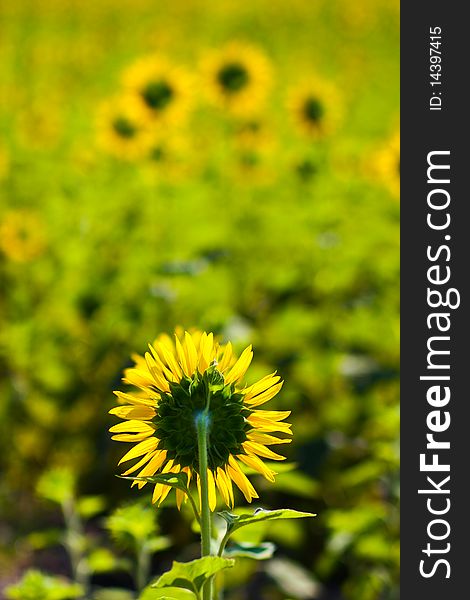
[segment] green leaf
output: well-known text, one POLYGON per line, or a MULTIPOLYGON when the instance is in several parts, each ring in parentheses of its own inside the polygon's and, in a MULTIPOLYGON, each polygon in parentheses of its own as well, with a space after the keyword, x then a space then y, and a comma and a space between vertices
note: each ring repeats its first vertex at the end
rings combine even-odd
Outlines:
POLYGON ((188 491, 188 477, 186 473, 163 473, 152 476, 144 477, 117 476, 124 479, 131 480, 143 481, 154 484, 162 484, 167 485, 186 492, 188 491))
POLYGON ((242 542, 236 544, 232 544, 229 548, 224 550, 224 557, 229 558, 245 557, 260 560, 270 559, 272 557, 276 547, 272 542, 264 542, 258 545, 242 542))
POLYGON ((132 566, 131 566, 130 562, 125 559, 120 558, 116 556, 109 550, 105 548, 98 548, 92 551, 91 551, 87 558, 88 568, 91 573, 102 573, 111 572, 116 570, 131 571, 132 566))
POLYGON ((158 552, 164 550, 168 548, 172 545, 171 538, 164 536, 157 537, 153 537, 146 541, 145 545, 147 550, 152 553, 158 552))
POLYGON ((58 577, 49 576, 36 570, 30 570, 26 572, 21 581, 14 585, 8 587, 5 591, 5 597, 11 600, 69 600, 83 596, 83 590, 81 586, 77 584, 58 577))
POLYGON ((38 495, 49 500, 62 505, 71 501, 74 495, 76 479, 75 475, 70 468, 64 467, 52 468, 43 473, 37 484, 36 490, 38 495))
POLYGON ((187 563, 181 563, 174 561, 171 569, 160 577, 151 587, 157 588, 182 587, 193 591, 198 595, 204 583, 219 571, 234 566, 234 560, 213 556, 207 556, 187 563))
POLYGON ((253 514, 248 514, 236 515, 227 511, 222 511, 218 513, 227 523, 227 531, 232 532, 244 526, 264 521, 310 517, 316 516, 316 514, 297 511, 290 509, 267 510, 260 508, 255 510, 253 514))
POLYGON ((194 600, 198 597, 193 592, 185 588, 171 587, 162 588, 148 587, 143 590, 143 591, 137 600, 194 600))
POLYGON ((100 513, 104 510, 106 503, 106 499, 102 496, 87 496, 80 498, 77 502, 77 508, 79 513, 83 518, 87 519, 91 518, 100 513))

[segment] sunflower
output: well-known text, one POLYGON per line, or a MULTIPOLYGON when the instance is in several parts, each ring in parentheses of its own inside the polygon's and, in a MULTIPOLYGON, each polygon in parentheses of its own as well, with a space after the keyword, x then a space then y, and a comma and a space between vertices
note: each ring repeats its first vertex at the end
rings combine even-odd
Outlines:
POLYGON ((395 198, 399 198, 400 188, 400 133, 396 132, 388 139, 382 147, 378 149, 373 158, 373 168, 377 177, 388 189, 395 198))
MULTIPOLYGON (((290 438, 278 438, 273 433, 291 434, 291 425, 283 421, 291 411, 266 411, 258 408, 276 395, 284 384, 275 372, 248 386, 241 385, 253 355, 251 346, 247 347, 238 358, 234 355, 230 341, 224 345, 218 344, 211 332, 176 333, 173 341, 167 334, 160 335, 145 356, 134 355, 135 367, 126 370, 123 381, 138 390, 128 393, 114 391, 121 405, 109 411, 125 421, 111 427, 112 439, 136 444, 122 458, 118 464, 137 458, 139 460, 123 474, 137 473, 138 477, 151 476, 160 473, 186 473, 189 481, 195 478, 200 491, 200 478, 196 419, 203 413, 208 414, 209 426, 207 449, 207 470, 210 510, 215 510, 217 500, 216 489, 227 506, 232 507, 234 503, 233 482, 240 489, 248 502, 259 496, 243 471, 243 466, 253 469, 273 483, 275 474, 261 459, 284 460, 282 456, 269 449, 270 445, 290 442, 290 438)), ((170 492, 169 486, 158 483, 154 488, 152 502, 160 504, 170 492)), ((178 508, 185 498, 185 493, 177 489, 176 496, 178 508)), ((133 481, 141 489, 146 481, 133 481)))
POLYGON ((237 115, 249 115, 255 113, 264 103, 271 87, 272 77, 271 66, 265 55, 259 49, 235 41, 223 48, 208 55, 202 61, 201 69, 208 100, 214 104, 228 110, 237 115))
POLYGON ((187 115, 191 107, 193 97, 192 78, 183 68, 173 65, 166 58, 156 55, 139 59, 124 72, 123 79, 123 84, 126 90, 134 97, 143 117, 151 121, 163 121, 167 123, 181 123, 187 115))
POLYGON ((144 157, 149 151, 152 145, 154 137, 152 129, 147 126, 142 117, 141 112, 134 98, 129 96, 120 96, 115 99, 103 103, 98 113, 97 122, 97 141, 100 147, 108 153, 125 160, 135 160, 144 157))
POLYGON ((340 103, 336 89, 328 82, 318 79, 313 79, 308 82, 295 89, 290 95, 288 101, 288 106, 295 124, 300 133, 316 139, 323 137, 331 133, 336 127, 341 117, 340 103))
POLYGON ((44 225, 35 213, 25 210, 13 210, 5 214, 4 218, 0 222, 0 249, 6 257, 15 262, 28 262, 41 254, 45 248, 45 242, 44 225))

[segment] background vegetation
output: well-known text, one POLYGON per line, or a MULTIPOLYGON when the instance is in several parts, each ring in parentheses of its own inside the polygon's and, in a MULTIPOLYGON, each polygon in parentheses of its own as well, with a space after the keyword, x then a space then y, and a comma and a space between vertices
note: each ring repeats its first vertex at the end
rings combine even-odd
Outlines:
POLYGON ((22 0, 0 4, 0 466, 0 590, 18 581, 31 566, 67 582, 29 573, 27 581, 6 593, 10 599, 80 597, 80 584, 88 587, 87 598, 127 599, 146 573, 159 574, 175 559, 190 560, 198 551, 189 516, 169 504, 158 511, 130 503, 143 496, 115 477, 123 446, 112 442, 106 429, 115 422, 107 414, 132 351, 142 353, 158 333, 179 326, 211 330, 240 347, 255 345, 254 379, 277 369, 287 383, 270 408, 292 409, 294 443, 286 449, 289 464, 273 486, 255 482, 265 508, 289 507, 319 513, 317 519, 276 523, 252 534, 277 543, 275 558, 262 562, 241 562, 236 574, 225 574, 226 598, 304 598, 373 600, 397 598, 398 544, 398 153, 398 3, 394 0, 292 0, 288 2, 106 0, 22 0), (181 86, 185 102, 166 118, 138 121, 143 136, 133 146, 110 114, 126 104, 134 65, 149 56, 161 57, 175 86, 181 86), (224 99, 216 74, 223 61, 242 61, 253 84, 242 103, 224 99))

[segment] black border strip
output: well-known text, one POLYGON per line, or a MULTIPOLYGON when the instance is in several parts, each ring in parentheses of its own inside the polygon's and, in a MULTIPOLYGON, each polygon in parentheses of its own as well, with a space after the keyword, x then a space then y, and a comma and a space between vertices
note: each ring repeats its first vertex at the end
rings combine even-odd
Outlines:
MULTIPOLYGON (((470 530, 469 490, 470 474, 470 399, 466 385, 466 376, 470 371, 470 334, 468 305, 470 272, 470 229, 466 216, 470 202, 467 179, 469 173, 467 141, 469 127, 466 106, 470 101, 465 91, 468 75, 466 43, 470 37, 470 26, 463 15, 465 3, 430 0, 426 2, 403 2, 401 6, 401 288, 402 308, 401 361, 402 375, 401 398, 401 478, 402 482, 401 535, 401 599, 452 600, 470 596, 468 591, 470 530), (441 28, 440 51, 440 78, 431 78, 431 63, 430 57, 439 55, 430 51, 431 28, 441 28), (444 300, 449 289, 456 289, 449 297, 451 305, 460 302, 459 308, 440 306, 432 308, 428 300, 428 288, 440 291, 444 300), (449 470, 426 471, 420 468, 420 454, 425 454, 424 464, 449 465, 449 470), (427 449, 427 434, 434 434, 432 439, 450 443, 450 448, 427 449), (432 168, 427 178, 428 160, 435 164, 450 165, 450 170, 432 168), (447 228, 434 229, 427 223, 428 213, 432 224, 439 226, 450 220, 447 228), (431 354, 427 344, 433 349, 448 350, 450 354, 431 354), (430 279, 444 280, 451 273, 447 283, 431 283, 430 279), (446 377, 450 379, 420 379, 420 376, 446 377), (443 313, 448 317, 428 317, 433 313, 443 313), (427 203, 443 205, 443 209, 434 209, 427 203), (450 399, 445 401, 445 387, 449 387, 450 399), (428 154, 448 150, 449 154, 428 154)), ((429 301, 439 305, 439 296, 434 293, 429 301)))

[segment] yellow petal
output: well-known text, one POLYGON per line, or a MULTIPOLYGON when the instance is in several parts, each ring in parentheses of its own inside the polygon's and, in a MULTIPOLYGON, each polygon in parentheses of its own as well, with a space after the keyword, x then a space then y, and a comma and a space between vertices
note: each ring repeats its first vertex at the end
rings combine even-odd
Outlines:
POLYGON ((139 469, 149 461, 158 451, 154 451, 147 454, 139 461, 121 475, 126 476, 138 470, 139 469))
POLYGON ((188 375, 190 376, 194 374, 196 370, 197 366, 197 352, 192 336, 187 332, 185 332, 184 348, 186 356, 189 371, 188 375))
MULTIPOLYGON (((165 461, 167 454, 166 450, 162 450, 164 451, 159 451, 154 455, 150 461, 138 474, 139 477, 153 476, 158 470, 165 461)), ((139 490, 148 482, 138 482, 139 490)))
POLYGON ((223 373, 223 372, 231 366, 232 358, 233 354, 232 353, 232 346, 230 342, 228 342, 225 346, 224 352, 218 366, 218 370, 223 373))
POLYGON ((262 474, 265 478, 271 482, 274 482, 276 473, 267 467, 257 456, 253 455, 249 456, 240 454, 236 456, 240 461, 262 474))
POLYGON ((289 443, 292 441, 292 438, 285 438, 281 439, 271 435, 265 433, 261 433, 256 430, 250 430, 247 435, 248 439, 252 441, 256 442, 265 446, 268 445, 280 444, 289 443))
POLYGON ((240 489, 244 495, 249 504, 253 498, 258 498, 258 494, 242 471, 241 470, 233 456, 229 456, 229 464, 227 465, 228 473, 230 477, 240 489))
POLYGON ((180 341, 178 337, 175 334, 175 342, 177 355, 180 362, 182 366, 182 368, 186 376, 190 376, 191 374, 190 368, 188 364, 187 358, 180 341))
POLYGON ((140 420, 150 420, 157 415, 155 409, 144 405, 138 406, 130 405, 132 406, 122 406, 116 407, 110 410, 109 413, 117 416, 123 419, 127 419, 131 420, 135 419, 140 420))
POLYGON ((268 389, 261 393, 255 396, 250 398, 251 399, 244 398, 245 402, 251 407, 258 406, 268 401, 274 397, 278 393, 282 386, 284 382, 282 381, 279 383, 274 385, 268 389))
POLYGON ((120 464, 124 462, 143 455, 152 451, 156 449, 159 441, 156 437, 152 437, 141 442, 135 446, 124 455, 121 459, 118 464, 120 464))
MULTIPOLYGON (((181 490, 180 489, 176 489, 176 501, 178 509, 179 509, 180 511, 183 500, 185 503, 187 500, 187 494, 181 490)), ((187 474, 188 476, 188 488, 191 477, 191 472, 189 468, 190 467, 184 467, 181 471, 187 474)))
POLYGON ((214 477, 212 472, 209 468, 207 471, 208 483, 208 489, 209 507, 212 512, 215 510, 217 501, 216 495, 216 491, 214 477))
MULTIPOLYGON (((158 504, 160 506, 172 489, 172 487, 168 485, 163 485, 163 489, 159 499, 158 504)), ((177 473, 180 471, 180 466, 171 464, 171 466, 166 466, 162 473, 168 472, 172 472, 177 473)), ((169 462, 173 463, 173 460, 169 462)))
POLYGON ((225 383, 231 383, 236 382, 243 378, 250 364, 253 357, 252 347, 250 344, 243 352, 238 360, 234 365, 230 371, 225 379, 225 383))
POLYGON ((214 358, 214 344, 213 333, 210 333, 204 337, 204 333, 201 339, 200 351, 199 368, 201 373, 205 371, 210 365, 214 358))
POLYGON ((143 440, 149 437, 153 433, 149 433, 145 432, 147 433, 129 434, 123 433, 114 435, 110 438, 115 441, 130 442, 138 442, 143 440))
MULTIPOLYGON (((125 393, 117 391, 112 392, 116 395, 120 404, 127 404, 142 405, 154 407, 157 405, 157 396, 154 399, 146 397, 142 397, 131 394, 125 393)), ((139 394, 142 392, 138 392, 139 394)))
POLYGON ((144 433, 145 432, 149 433, 153 433, 155 430, 143 421, 137 420, 129 420, 117 424, 111 427, 109 431, 113 433, 121 433, 125 432, 129 433, 134 432, 144 433))
POLYGON ((160 349, 164 357, 165 361, 172 373, 176 381, 181 380, 182 376, 182 370, 175 357, 174 354, 169 351, 164 345, 160 345, 160 349))
POLYGON ((285 460, 285 457, 273 452, 268 448, 260 444, 254 443, 256 442, 245 441, 242 445, 246 452, 252 454, 258 455, 268 459, 277 460, 285 460))
POLYGON ((284 419, 288 417, 291 413, 291 411, 280 411, 256 410, 252 412, 253 416, 254 416, 273 421, 279 421, 284 419))
POLYGON ((260 432, 269 433, 275 433, 279 432, 288 434, 292 435, 291 429, 292 425, 289 423, 279 422, 275 422, 270 420, 266 420, 261 418, 250 415, 247 420, 251 426, 260 432))
POLYGON ((219 467, 217 469, 217 473, 215 477, 215 481, 221 495, 226 505, 230 508, 232 508, 234 503, 233 496, 233 492, 230 481, 226 474, 224 470, 219 467))
POLYGON ((124 369, 124 376, 123 381, 131 385, 144 389, 153 383, 151 375, 148 370, 143 368, 147 366, 144 364, 139 369, 135 368, 124 369))
POLYGON ((168 369, 153 346, 149 344, 150 349, 152 354, 146 353, 145 356, 150 371, 156 380, 161 378, 167 381, 176 381, 176 378, 170 369, 168 369))
POLYGON ((264 391, 279 381, 281 377, 276 376, 276 372, 274 372, 266 376, 254 384, 248 387, 244 391, 244 397, 247 401, 264 391))

